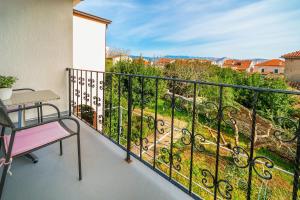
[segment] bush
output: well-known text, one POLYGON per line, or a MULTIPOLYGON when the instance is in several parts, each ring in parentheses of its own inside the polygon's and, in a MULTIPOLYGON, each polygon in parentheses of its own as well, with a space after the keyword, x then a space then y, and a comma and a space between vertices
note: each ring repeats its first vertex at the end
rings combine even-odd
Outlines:
POLYGON ((83 119, 90 124, 93 125, 94 115, 94 108, 92 108, 92 107, 88 105, 82 104, 81 106, 80 104, 81 111, 81 115, 82 119, 83 119))

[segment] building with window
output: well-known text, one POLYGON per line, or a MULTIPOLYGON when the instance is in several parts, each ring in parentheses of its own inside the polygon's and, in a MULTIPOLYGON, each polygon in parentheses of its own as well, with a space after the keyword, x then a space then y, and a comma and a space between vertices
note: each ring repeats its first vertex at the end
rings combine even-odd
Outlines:
POLYGON ((286 66, 285 72, 285 76, 286 76, 288 80, 296 82, 299 82, 300 80, 300 51, 294 51, 296 52, 289 53, 282 56, 285 60, 286 66))
POLYGON ((272 59, 264 62, 259 63, 255 65, 254 64, 253 72, 260 73, 265 75, 272 74, 283 74, 285 69, 285 62, 283 60, 279 59, 272 59))

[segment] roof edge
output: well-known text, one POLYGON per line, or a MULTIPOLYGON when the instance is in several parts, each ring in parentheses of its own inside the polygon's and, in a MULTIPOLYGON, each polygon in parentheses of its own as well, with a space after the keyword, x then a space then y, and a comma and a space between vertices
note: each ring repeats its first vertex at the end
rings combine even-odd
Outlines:
POLYGON ((88 13, 83 12, 75 9, 73 9, 73 15, 76 16, 80 17, 94 21, 106 24, 111 24, 112 22, 113 21, 103 18, 93 15, 92 15, 88 13))
POLYGON ((283 67, 284 69, 285 65, 285 61, 281 59, 269 59, 269 60, 255 64, 255 66, 260 67, 283 67), (271 63, 273 62, 282 62, 281 66, 280 63, 271 63))
POLYGON ((288 53, 281 56, 281 58, 289 59, 300 58, 300 51, 293 51, 295 52, 288 53))

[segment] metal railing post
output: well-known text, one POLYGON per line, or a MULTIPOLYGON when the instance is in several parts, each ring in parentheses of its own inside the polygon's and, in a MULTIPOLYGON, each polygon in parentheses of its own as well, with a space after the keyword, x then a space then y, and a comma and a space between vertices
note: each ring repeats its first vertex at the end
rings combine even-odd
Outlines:
POLYGON ((71 111, 72 113, 71 108, 71 69, 67 69, 68 73, 68 85, 69 89, 68 87, 69 92, 68 96, 69 94, 69 116, 71 116, 71 111))
POLYGON ((217 134, 216 159, 215 169, 214 184, 214 200, 217 200, 218 185, 219 169, 220 151, 221 133, 221 126, 223 115, 223 88, 224 90, 223 86, 220 86, 219 89, 219 98, 218 107, 217 122, 217 134))
POLYGON ((247 200, 249 200, 251 199, 252 181, 252 174, 253 168, 254 162, 253 164, 254 151, 254 147, 256 131, 256 109, 257 105, 258 97, 259 94, 256 92, 255 91, 252 104, 253 109, 252 110, 252 122, 251 133, 251 137, 250 142, 251 140, 250 149, 250 153, 248 161, 249 163, 248 179, 247 194, 247 200))
POLYGON ((132 78, 133 77, 129 76, 128 85, 128 122, 127 139, 127 153, 126 160, 129 164, 131 162, 130 158, 131 144, 131 126, 132 104, 132 78))
MULTIPOLYGON (((296 152, 296 156, 294 164, 294 172, 293 189, 293 195, 292 199, 295 200, 298 198, 299 179, 300 171, 299 167, 300 163, 300 129, 298 128, 299 129, 296 132, 296 141, 297 139, 296 145, 297 143, 296 152)), ((299 128, 300 126, 300 120, 298 123, 298 126, 299 128)))

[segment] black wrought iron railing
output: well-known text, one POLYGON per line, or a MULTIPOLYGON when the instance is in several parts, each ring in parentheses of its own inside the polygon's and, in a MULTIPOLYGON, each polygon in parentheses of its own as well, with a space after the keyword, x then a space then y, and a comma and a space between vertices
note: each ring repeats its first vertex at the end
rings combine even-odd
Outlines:
POLYGON ((127 152, 127 162, 133 156, 191 196, 196 199, 297 199, 299 195, 300 132, 298 115, 293 109, 297 110, 297 105, 291 104, 292 109, 286 109, 281 106, 285 101, 298 102, 300 92, 213 83, 172 78, 147 76, 132 74, 110 73, 77 69, 68 69, 69 85, 69 105, 70 113, 81 119, 127 152), (187 95, 180 92, 183 87, 188 89, 187 95), (236 96, 230 94, 239 95, 239 101, 236 96))

